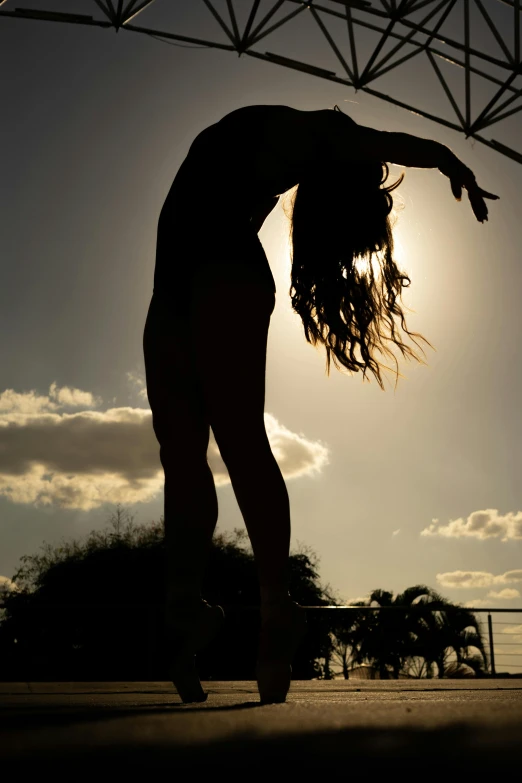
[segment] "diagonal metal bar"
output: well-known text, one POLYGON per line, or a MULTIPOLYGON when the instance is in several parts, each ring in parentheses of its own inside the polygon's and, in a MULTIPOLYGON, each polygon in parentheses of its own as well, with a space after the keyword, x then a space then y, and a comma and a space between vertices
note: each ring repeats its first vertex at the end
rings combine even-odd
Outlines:
MULTIPOLYGON (((431 52, 444 60, 465 69, 465 62, 461 60, 449 53, 430 46, 431 52)), ((470 65, 470 71, 499 86, 503 86, 504 82, 482 70, 470 65)), ((354 18, 353 23, 376 32, 382 33, 382 28, 364 20, 354 18)), ((419 51, 424 51, 424 44, 417 41, 410 40, 410 45, 418 47, 419 51)), ((392 32, 389 37, 400 40, 402 35, 392 32)), ((382 73, 394 67, 394 64, 388 68, 383 70, 382 73)), ((508 87, 509 91, 516 91, 515 88, 508 87)), ((382 74, 379 71, 379 76, 382 74)))
POLYGON ((273 53, 265 52, 265 56, 269 61, 302 71, 307 72, 320 77, 329 79, 336 76, 335 72, 325 69, 300 61, 273 53))
POLYGON ((512 7, 516 7, 517 3, 516 0, 500 0, 503 4, 508 5, 512 7))
MULTIPOLYGON (((441 59, 458 66, 465 69, 465 62, 440 50, 430 47, 430 51, 441 59)), ((501 86, 505 83, 499 79, 471 65, 470 64, 469 71, 480 76, 486 80, 501 86)), ((515 88, 509 86, 507 89, 511 92, 516 92, 515 88)))
MULTIPOLYGON (((299 8, 292 12, 291 12, 273 25, 259 34, 254 38, 254 32, 248 42, 248 47, 256 43, 260 40, 268 35, 276 29, 287 23, 290 19, 307 10, 307 6, 302 4, 299 8)), ((259 27, 255 29, 259 29, 259 27)))
MULTIPOLYGON (((416 50, 400 58, 392 63, 387 67, 376 72, 373 77, 374 79, 378 78, 390 70, 417 55, 423 51, 427 50, 433 37, 433 34, 428 40, 423 43, 416 41, 410 40, 410 45, 418 48, 416 50)), ((450 5, 448 5, 444 13, 439 20, 433 32, 436 32, 443 23, 455 4, 456 0, 450 0, 450 5)))
POLYGON ((101 1, 102 0, 93 0, 96 4, 102 11, 109 20, 113 23, 114 23, 114 19, 109 10, 101 1))
POLYGON ((493 139, 489 142, 482 138, 477 135, 474 137, 476 138, 484 143, 488 144, 494 149, 501 152, 505 155, 522 164, 522 154, 521 154, 509 147, 493 139))
POLYGON ((298 61, 268 52, 264 54, 247 48, 244 53, 249 56, 269 62, 283 65, 292 69, 298 70, 347 86, 354 87, 353 83, 344 78, 336 76, 333 72, 298 61))
POLYGON ((522 104, 501 115, 492 119, 491 118, 486 122, 482 123, 481 130, 484 128, 494 124, 522 110, 522 104))
POLYGON ((421 0, 416 3, 416 0, 413 1, 407 11, 407 14, 414 13, 429 4, 435 2, 435 0, 421 0))
POLYGON ((518 75, 515 70, 508 78, 504 84, 497 92, 479 115, 476 119, 471 127, 472 131, 480 130, 482 126, 481 124, 483 120, 489 120, 488 112, 495 104, 506 89, 517 76, 518 75))
POLYGON ((143 0, 139 6, 133 11, 132 8, 135 4, 136 0, 132 0, 131 7, 126 9, 123 25, 135 18, 139 14, 152 4, 155 0, 143 0), (128 11, 131 11, 129 15, 128 11))
POLYGON ((515 61, 517 65, 520 65, 520 0, 515 0, 514 13, 513 28, 514 28, 515 61))
POLYGON ((110 11, 113 19, 116 23, 116 13, 112 0, 105 0, 110 11))
POLYGON ((464 26, 465 48, 465 113, 466 119, 465 126, 466 130, 469 130, 471 123, 471 98, 470 75, 470 41, 469 8, 469 0, 464 0, 464 26))
POLYGON ((127 4, 124 10, 124 16, 125 18, 131 13, 132 9, 136 3, 138 1, 136 0, 128 0, 127 4))
MULTIPOLYGON (((473 123, 469 123, 467 128, 462 127, 366 86, 362 88, 365 92, 459 132, 465 132, 467 137, 471 136, 498 153, 506 155, 516 161, 522 163, 522 155, 496 141, 482 138, 477 131, 516 114, 522 110, 522 105, 511 106, 522 93, 512 85, 520 70, 520 34, 519 25, 522 0, 503 0, 513 9, 517 24, 513 25, 513 55, 508 58, 505 48, 500 47, 507 60, 502 61, 470 47, 470 7, 469 0, 462 0, 468 12, 467 30, 463 44, 439 33, 440 24, 433 29, 426 29, 426 20, 418 24, 403 17, 416 11, 425 6, 436 3, 440 5, 439 0, 402 0, 381 4, 382 8, 364 6, 359 14, 363 19, 352 18, 348 4, 344 4, 343 13, 337 13, 325 8, 312 0, 287 0, 296 3, 298 8, 268 30, 263 30, 261 38, 313 4, 315 21, 320 20, 327 31, 322 13, 328 13, 347 22, 350 39, 351 61, 357 63, 355 25, 360 25, 364 28, 376 30, 382 38, 386 37, 403 43, 405 38, 414 51, 385 68, 382 68, 383 59, 371 70, 371 74, 380 73, 387 71, 422 51, 426 51, 431 63, 444 88, 444 78, 437 66, 436 57, 441 57, 451 63, 464 68, 466 81, 470 84, 470 74, 474 73, 500 87, 494 97, 483 110, 473 123), (472 56, 510 71, 509 76, 504 83, 497 78, 471 65, 472 56), (409 30, 414 30, 429 38, 428 42, 421 43, 401 30, 391 29, 389 14, 395 15, 395 20, 409 30), (446 45, 464 53, 463 60, 431 45, 432 40, 443 41, 446 45), (378 23, 387 23, 387 27, 374 25, 366 21, 373 18, 378 23), (384 4, 390 11, 383 10, 384 4)), ((41 12, 40 18, 50 21, 79 22, 107 28, 117 25, 116 13, 120 13, 125 19, 150 5, 155 0, 145 0, 139 3, 135 0, 94 0, 109 21, 95 22, 92 17, 70 14, 47 13, 41 12), (111 10, 114 14, 114 19, 111 18, 111 10)), ((340 78, 333 72, 308 64, 275 55, 249 52, 250 56, 255 56, 270 62, 276 62, 287 67, 305 71, 319 77, 343 85, 357 88, 357 68, 352 69, 354 76, 352 82, 345 78, 340 78)), ((125 25, 124 29, 156 36, 163 39, 171 39, 231 51, 240 51, 240 35, 236 35, 231 45, 222 44, 197 38, 172 34, 133 25, 125 25)), ((260 4, 259 0, 254 0, 249 21, 250 26, 248 33, 254 24, 254 19, 260 4)), ((24 18, 21 13, 0 10, 0 16, 24 18)), ((269 19, 285 0, 281 0, 272 7, 268 15, 269 19)), ((254 32, 258 34, 267 21, 262 21, 254 32)), ((469 114, 471 116, 471 95, 468 89, 469 114)), ((483 0, 475 1, 477 5, 486 8, 483 0)), ((230 10, 233 0, 226 0, 230 10)), ((210 0, 205 0, 207 7, 211 5, 210 0)), ((450 99, 451 90, 446 83, 450 99)), ((0 6, 6 4, 0 0, 0 6)), ((339 50, 342 61, 343 53, 339 50)), ((33 15, 37 19, 37 11, 33 15)), ((29 11, 25 16, 30 17, 29 11)), ((445 13, 449 7, 449 1, 445 13)))
POLYGON ((257 26, 252 32, 251 37, 253 40, 257 34, 265 25, 277 11, 281 6, 285 0, 278 0, 257 26))
POLYGON ((133 32, 142 33, 168 39, 183 41, 183 42, 197 44, 211 48, 216 48, 229 51, 237 51, 234 46, 199 38, 191 37, 165 32, 165 31, 148 28, 131 24, 126 24, 123 29, 133 32))
POLYGON ((220 16, 214 8, 209 0, 203 0, 203 1, 224 31, 234 46, 236 45, 236 41, 233 34, 229 29, 220 16))
POLYGON ((394 27, 396 22, 392 19, 389 23, 380 40, 369 59, 361 75, 360 79, 361 83, 367 83, 371 74, 371 68, 377 57, 387 40, 394 27))
POLYGON ((495 25, 491 19, 481 0, 475 0, 475 4, 479 9, 488 26, 505 55, 508 62, 513 63, 513 57, 503 40, 495 25))
POLYGON ((93 20, 93 16, 65 12, 61 12, 40 10, 36 10, 25 8, 16 8, 12 11, 6 10, 0 10, 0 16, 22 19, 33 19, 41 21, 64 22, 69 23, 88 24, 105 27, 113 27, 112 22, 102 22, 93 20))
POLYGON ((463 116, 443 75, 438 66, 432 53, 426 48, 426 53, 435 72, 462 126, 464 128, 466 124, 463 116))
POLYGON ((357 58, 356 47, 353 25, 351 14, 351 9, 348 7, 346 7, 346 19, 347 23, 352 63, 355 84, 358 85, 359 81, 359 74, 357 58))
POLYGON ((365 86, 359 88, 368 93, 407 110, 415 114, 419 115, 457 131, 461 133, 463 129, 458 125, 420 109, 414 107, 404 102, 398 100, 388 95, 381 92, 365 86))
POLYGON ((517 99, 522 95, 522 90, 514 90, 513 94, 498 106, 489 113, 487 119, 490 125, 490 120, 505 109, 505 108, 513 103, 517 99))
POLYGON ((244 46, 248 40, 251 28, 261 0, 254 0, 243 34, 241 42, 242 46, 244 46))
POLYGON ((118 0, 118 6, 116 14, 115 22, 116 26, 116 32, 120 26, 122 22, 123 4, 124 0, 118 0))
POLYGON ((372 72, 372 80, 375 80, 391 70, 392 70, 412 58, 422 53, 426 48, 424 45, 417 42, 411 42, 411 45, 416 45, 417 47, 414 51, 410 52, 392 63, 388 66, 383 68, 376 72, 372 72))
MULTIPOLYGON (((470 54, 478 58, 496 65, 501 68, 511 70, 511 64, 503 60, 500 60, 474 48, 470 48, 470 54)), ((461 51, 465 51, 465 46, 459 42, 447 36, 438 33, 432 37, 449 46, 451 46, 461 51)), ((433 33, 431 30, 422 28, 418 25, 407 18, 402 18, 399 23, 409 28, 414 28, 424 35, 429 36, 433 33)), ((344 19, 343 15, 323 6, 314 3, 314 8, 328 14, 344 19)), ((390 18, 383 12, 373 8, 367 8, 365 13, 384 19, 390 18)), ((308 0, 287 0, 287 2, 292 2, 300 5, 308 0)), ((359 24, 366 25, 365 21, 354 18, 354 23, 359 24)), ((383 34, 385 29, 377 27, 372 27, 377 31, 383 34)), ((466 0, 459 0, 459 3, 466 2, 466 0)), ((393 37, 391 32, 389 37, 393 37)))
POLYGON ((241 37, 237 23, 233 5, 232 0, 227 0, 227 5, 236 41, 239 42, 241 37))
POLYGON ((311 4, 310 10, 316 22, 334 51, 349 77, 352 82, 354 78, 353 73, 329 32, 325 26, 319 15, 311 4))
MULTIPOLYGON (((401 41, 386 55, 377 63, 371 74, 373 78, 376 78, 377 74, 382 66, 387 62, 405 45, 419 32, 415 29, 413 29, 404 37, 401 36, 401 41)), ((424 18, 420 24, 423 25, 430 20, 430 18, 440 11, 446 4, 447 6, 445 11, 432 34, 428 44, 433 38, 433 36, 438 30, 443 23, 455 4, 456 0, 441 0, 435 9, 432 10, 428 16, 424 18)))

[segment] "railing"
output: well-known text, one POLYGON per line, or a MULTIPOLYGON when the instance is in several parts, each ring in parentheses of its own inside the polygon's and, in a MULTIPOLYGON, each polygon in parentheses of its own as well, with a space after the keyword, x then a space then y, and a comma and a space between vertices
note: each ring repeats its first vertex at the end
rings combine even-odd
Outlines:
MULTIPOLYGON (((493 677, 522 674, 522 608, 475 607, 449 606, 433 606, 420 603, 407 606, 308 605, 303 607, 313 615, 331 612, 407 612, 411 614, 428 610, 447 613, 454 611, 465 611, 475 615, 486 615, 487 629, 488 674, 493 677), (520 618, 507 620, 495 619, 504 614, 511 618, 518 614, 520 618)), ((120 604, 103 604, 103 610, 135 610, 135 617, 140 616, 145 619, 144 632, 147 638, 148 657, 154 656, 154 643, 152 638, 156 628, 155 621, 163 607, 158 604, 141 604, 134 607, 120 604)), ((75 611, 92 610, 98 613, 102 607, 95 605, 42 604, 37 609, 45 611, 54 609, 75 611)), ((249 605, 224 605, 225 614, 230 618, 237 614, 259 612, 259 606, 249 605)), ((0 611, 6 604, 0 600, 0 611)), ((2 655, 2 649, 0 645, 0 662, 2 655)))
MULTIPOLYGON (((522 674, 522 608, 506 608, 490 607, 482 608, 451 606, 433 608, 433 611, 466 611, 472 614, 487 614, 488 637, 489 647, 489 674, 494 677, 499 676, 497 660, 504 669, 500 674, 509 674, 508 669, 515 669, 522 674), (491 614, 520 614, 520 622, 493 620, 491 614), (497 647, 497 641, 500 636, 506 637, 506 641, 502 640, 497 647), (515 647, 513 651, 504 651, 504 647, 515 647)), ((416 609, 420 611, 430 609, 429 604, 415 604, 408 607, 400 606, 362 606, 347 605, 337 606, 333 605, 320 607, 310 606, 303 607, 309 610, 319 610, 398 611, 411 611, 416 609)))

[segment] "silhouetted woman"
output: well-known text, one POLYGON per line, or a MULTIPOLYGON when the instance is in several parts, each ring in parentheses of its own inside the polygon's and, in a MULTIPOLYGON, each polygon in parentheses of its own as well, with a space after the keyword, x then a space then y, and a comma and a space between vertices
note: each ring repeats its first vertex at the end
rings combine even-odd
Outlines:
POLYGON ((172 679, 184 702, 205 700, 195 666, 195 653, 211 641, 223 618, 222 608, 209 606, 201 596, 202 577, 218 515, 216 488, 206 457, 211 427, 229 475, 253 548, 259 578, 262 622, 257 665, 258 691, 263 702, 284 702, 290 684, 291 660, 306 628, 305 612, 289 598, 287 577, 290 537, 290 512, 287 488, 270 447, 264 423, 266 347, 270 318, 275 305, 275 281, 257 234, 280 195, 299 184, 293 201, 291 295, 292 307, 301 317, 307 342, 325 345, 328 374, 331 358, 350 372, 370 371, 384 390, 376 351, 393 356, 383 341, 395 343, 405 358, 422 359, 400 340, 394 316, 408 337, 425 337, 408 331, 398 299, 409 278, 395 265, 389 216, 393 203, 390 193, 402 179, 387 188, 387 161, 407 166, 438 169, 450 179, 452 192, 458 200, 465 188, 478 221, 487 220, 486 198, 498 198, 478 187, 474 175, 448 148, 432 140, 360 126, 337 108, 305 112, 276 104, 242 107, 201 132, 193 142, 162 207, 158 225, 154 290, 144 331, 144 350, 148 396, 165 476, 164 517, 167 558, 166 626, 172 646, 172 679), (368 261, 366 269, 355 263, 356 259, 368 261))

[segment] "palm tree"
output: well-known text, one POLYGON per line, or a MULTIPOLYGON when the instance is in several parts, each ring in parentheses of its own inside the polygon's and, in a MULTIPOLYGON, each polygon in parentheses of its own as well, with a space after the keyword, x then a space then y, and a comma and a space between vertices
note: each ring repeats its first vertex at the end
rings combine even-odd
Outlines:
POLYGON ((381 607, 385 610, 372 609, 362 616, 356 642, 357 651, 354 657, 358 663, 367 662, 378 668, 380 679, 389 678, 390 674, 397 679, 407 660, 413 653, 415 638, 412 625, 411 606, 430 590, 425 585, 418 585, 406 589, 405 591, 394 596, 392 592, 378 589, 373 591, 369 598, 368 605, 381 607))
POLYGON ((428 670, 431 674, 435 665, 439 677, 443 678, 448 668, 450 655, 455 655, 457 664, 470 666, 476 674, 483 673, 487 666, 487 656, 480 623, 474 614, 465 608, 453 604, 432 589, 428 594, 421 596, 418 602, 419 609, 413 628, 416 652, 425 659, 428 670))
POLYGON ((343 640, 351 644, 351 660, 355 663, 369 663, 379 670, 380 678, 399 677, 399 673, 414 669, 418 676, 432 677, 435 665, 439 677, 443 677, 447 669, 449 657, 454 654, 459 665, 468 664, 477 674, 484 671, 487 661, 480 625, 473 613, 448 601, 426 585, 416 585, 394 596, 392 592, 381 590, 373 590, 365 606, 383 607, 383 612, 378 609, 362 610, 347 631, 343 640))

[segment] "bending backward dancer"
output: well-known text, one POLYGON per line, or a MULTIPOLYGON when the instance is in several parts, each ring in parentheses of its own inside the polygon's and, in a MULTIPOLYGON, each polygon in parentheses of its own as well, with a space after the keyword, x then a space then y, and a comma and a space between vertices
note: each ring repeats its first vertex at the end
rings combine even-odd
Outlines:
POLYGON ((465 187, 475 216, 481 223, 488 218, 485 199, 498 197, 479 188, 473 174, 445 145, 408 134, 385 132, 360 126, 338 109, 309 111, 271 105, 242 107, 198 134, 175 178, 159 217, 154 288, 144 332, 144 350, 148 396, 165 476, 165 533, 167 560, 165 625, 171 647, 171 677, 184 703, 206 699, 196 671, 194 655, 212 639, 223 618, 222 608, 205 603, 201 594, 202 577, 218 515, 216 488, 206 457, 211 426, 251 540, 259 577, 262 618, 256 677, 262 702, 284 702, 290 685, 291 660, 306 628, 305 612, 289 597, 287 578, 290 537, 290 509, 286 486, 269 444, 264 423, 265 375, 267 336, 275 299, 275 284, 257 233, 281 194, 298 184, 293 202, 291 296, 293 308, 301 317, 307 342, 325 345, 328 374, 331 359, 351 372, 370 371, 384 389, 375 350, 394 358, 383 341, 392 341, 406 358, 422 359, 400 339, 394 316, 407 336, 425 338, 408 331, 399 302, 402 286, 411 281, 395 264, 389 214, 394 204, 390 192, 401 182, 386 187, 387 161, 410 167, 437 168, 449 178, 453 195, 459 200, 465 187), (353 264, 359 256, 380 264, 380 275, 374 277, 353 264))

